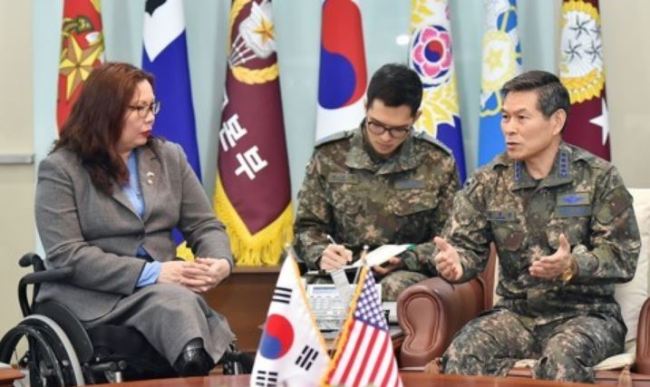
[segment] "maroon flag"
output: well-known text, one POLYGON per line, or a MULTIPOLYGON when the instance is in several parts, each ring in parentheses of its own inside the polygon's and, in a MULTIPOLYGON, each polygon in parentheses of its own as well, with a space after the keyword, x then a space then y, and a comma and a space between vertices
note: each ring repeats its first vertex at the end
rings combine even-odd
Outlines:
POLYGON ((230 12, 229 45, 226 87, 219 140, 217 179, 214 202, 217 215, 226 225, 236 263, 240 265, 272 265, 278 263, 285 244, 292 240, 292 218, 290 184, 279 83, 279 71, 277 63, 271 1, 265 0, 234 0, 230 12))
POLYGON ((598 0, 563 0, 561 21, 562 33, 560 60, 560 76, 562 83, 568 88, 571 98, 571 111, 563 135, 564 140, 581 147, 607 160, 610 160, 610 143, 604 69, 601 34, 601 24, 598 0))

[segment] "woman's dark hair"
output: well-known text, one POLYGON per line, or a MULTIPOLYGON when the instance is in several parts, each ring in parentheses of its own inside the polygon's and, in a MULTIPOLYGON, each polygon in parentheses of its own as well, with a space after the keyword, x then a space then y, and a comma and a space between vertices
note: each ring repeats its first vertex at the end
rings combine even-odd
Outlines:
POLYGON ((90 75, 84 84, 82 91, 69 116, 62 126, 60 137, 56 143, 52 152, 61 149, 66 149, 76 154, 89 174, 94 185, 103 192, 111 195, 113 182, 125 183, 129 180, 127 167, 118 153, 116 146, 121 136, 127 109, 133 97, 138 84, 143 81, 148 81, 153 87, 154 80, 152 75, 126 63, 106 63, 96 68, 90 75))

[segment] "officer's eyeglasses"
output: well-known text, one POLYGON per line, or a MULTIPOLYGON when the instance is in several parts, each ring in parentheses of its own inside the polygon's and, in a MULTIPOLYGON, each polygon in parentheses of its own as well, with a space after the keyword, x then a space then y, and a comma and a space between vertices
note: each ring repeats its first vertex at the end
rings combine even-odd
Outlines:
POLYGON ((390 136, 395 139, 402 139, 406 137, 410 133, 412 128, 411 126, 393 127, 389 127, 385 125, 375 121, 367 117, 366 122, 366 126, 368 131, 376 135, 382 135, 385 131, 389 132, 390 136))
POLYGON ((150 104, 133 106, 128 106, 128 108, 137 112, 138 116, 142 118, 146 118, 146 117, 149 111, 150 112, 154 115, 158 114, 160 110, 161 106, 160 101, 155 101, 150 104))

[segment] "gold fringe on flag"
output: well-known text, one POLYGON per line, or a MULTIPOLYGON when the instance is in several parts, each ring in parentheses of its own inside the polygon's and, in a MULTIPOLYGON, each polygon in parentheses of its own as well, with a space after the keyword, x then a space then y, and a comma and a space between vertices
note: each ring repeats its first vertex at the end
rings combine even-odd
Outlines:
POLYGON ((279 264, 285 245, 293 241, 293 213, 290 201, 287 206, 277 218, 263 229, 252 235, 231 203, 225 192, 221 179, 217 177, 216 190, 213 203, 217 216, 226 226, 235 262, 239 266, 271 266, 279 264))
POLYGON ((184 241, 179 245, 177 246, 176 253, 177 258, 180 258, 186 261, 194 261, 194 256, 192 250, 187 246, 186 241, 184 241))

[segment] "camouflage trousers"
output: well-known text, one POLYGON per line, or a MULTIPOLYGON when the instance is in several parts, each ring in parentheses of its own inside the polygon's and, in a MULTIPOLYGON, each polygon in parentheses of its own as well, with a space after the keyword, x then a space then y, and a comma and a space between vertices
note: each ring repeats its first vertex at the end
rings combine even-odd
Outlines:
MULTIPOLYGON (((409 286, 410 286, 430 277, 422 273, 402 270, 398 270, 388 274, 383 278, 375 274, 378 281, 382 286, 382 301, 396 301, 399 294, 409 286)), ((308 279, 308 283, 328 284, 332 282, 331 278, 327 277, 319 277, 308 279)), ((353 281, 350 277, 349 281, 353 281)))
POLYGON ((422 273, 402 270, 398 270, 388 274, 379 281, 382 286, 382 301, 396 301, 400 293, 408 287, 428 278, 428 276, 422 273))
POLYGON ((442 358, 443 373, 452 374, 505 376, 518 359, 538 359, 532 371, 534 378, 567 381, 594 382, 593 366, 608 357, 623 352, 626 329, 623 323, 614 318, 605 316, 578 316, 545 324, 535 324, 534 318, 524 317, 505 309, 493 309, 468 323, 455 337, 442 358))

